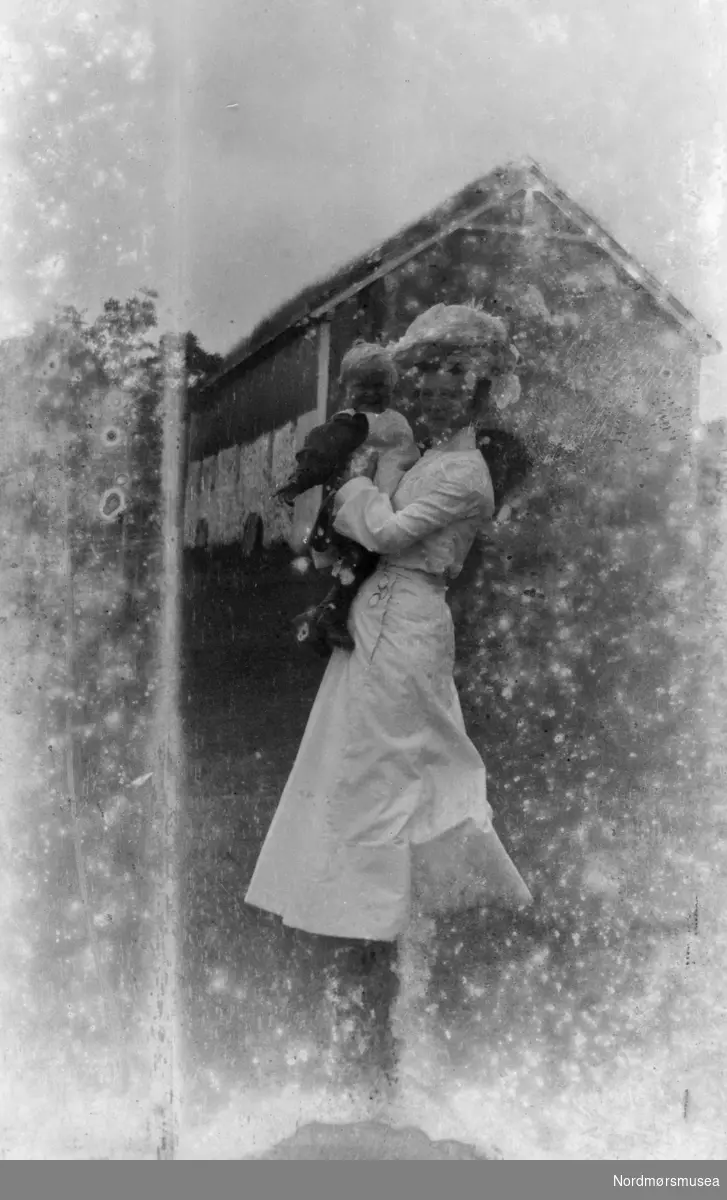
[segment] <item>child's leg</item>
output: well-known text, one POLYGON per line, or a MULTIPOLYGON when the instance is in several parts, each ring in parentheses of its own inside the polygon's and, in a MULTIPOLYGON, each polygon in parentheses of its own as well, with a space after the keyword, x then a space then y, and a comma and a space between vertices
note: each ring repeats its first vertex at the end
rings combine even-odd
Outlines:
POLYGON ((355 647, 348 628, 349 617, 352 604, 361 586, 372 573, 378 561, 378 556, 355 544, 351 544, 343 551, 336 568, 336 584, 324 601, 325 608, 322 618, 326 640, 331 647, 341 647, 351 650, 355 647))
POLYGON ((319 626, 322 635, 327 645, 331 648, 342 648, 350 651, 354 650, 354 642, 348 628, 348 620, 352 603, 357 589, 338 582, 331 590, 321 606, 319 626))
POLYGON ((325 657, 334 648, 342 648, 352 652, 354 643, 348 628, 348 620, 352 603, 361 585, 373 573, 379 557, 355 543, 347 542, 342 548, 335 571, 335 583, 323 600, 314 608, 306 611, 294 619, 297 641, 301 644, 307 644, 325 657))
POLYGON ((326 641, 320 621, 320 606, 307 610, 294 618, 292 623, 294 628, 295 639, 298 644, 312 649, 320 656, 326 658, 330 656, 331 649, 326 641))
POLYGON ((335 646, 352 651, 355 646, 347 627, 348 616, 353 598, 354 588, 346 587, 337 580, 322 601, 316 606, 297 616, 293 622, 297 642, 302 645, 307 645, 326 658, 335 646))
POLYGON ((343 584, 339 578, 324 599, 314 608, 307 611, 294 619, 297 641, 301 644, 308 644, 320 654, 326 656, 333 648, 342 648, 352 652, 354 648, 354 642, 348 629, 348 620, 351 606, 362 581, 357 578, 351 583, 343 584))

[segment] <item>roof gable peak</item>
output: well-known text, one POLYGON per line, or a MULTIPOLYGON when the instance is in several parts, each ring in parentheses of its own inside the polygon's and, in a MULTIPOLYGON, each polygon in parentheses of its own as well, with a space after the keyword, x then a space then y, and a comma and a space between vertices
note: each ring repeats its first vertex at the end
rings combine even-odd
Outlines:
POLYGON ((317 283, 301 291, 257 325, 249 337, 236 345, 227 357, 221 376, 269 346, 288 331, 318 320, 361 290, 472 221, 523 192, 525 218, 520 231, 525 232, 533 213, 535 196, 540 195, 560 213, 565 224, 562 236, 586 240, 601 250, 619 270, 650 294, 659 308, 676 323, 704 355, 718 354, 722 348, 717 340, 655 276, 645 268, 551 178, 535 159, 525 156, 499 167, 473 181, 429 213, 317 283))

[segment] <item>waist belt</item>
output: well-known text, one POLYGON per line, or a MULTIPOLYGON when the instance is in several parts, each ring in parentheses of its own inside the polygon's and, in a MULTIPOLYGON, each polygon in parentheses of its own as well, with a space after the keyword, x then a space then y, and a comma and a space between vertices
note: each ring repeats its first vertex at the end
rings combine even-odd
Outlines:
POLYGON ((448 584, 448 580, 444 574, 430 572, 422 568, 411 567, 407 565, 397 563, 386 558, 382 558, 380 561, 379 569, 387 573, 395 575, 399 574, 404 576, 411 575, 423 578, 429 582, 438 589, 445 590, 448 584))

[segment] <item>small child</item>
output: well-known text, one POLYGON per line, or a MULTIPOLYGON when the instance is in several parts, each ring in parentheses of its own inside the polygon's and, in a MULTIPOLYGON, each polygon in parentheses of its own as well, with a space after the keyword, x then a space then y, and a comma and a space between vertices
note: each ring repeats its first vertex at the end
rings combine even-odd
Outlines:
MULTIPOLYGON (((330 566, 336 583, 320 604, 297 617, 294 622, 298 643, 307 643, 325 657, 336 647, 352 650, 355 646, 348 630, 348 614, 357 591, 376 566, 379 556, 334 533, 332 507, 336 491, 346 480, 367 473, 379 489, 392 497, 404 473, 419 460, 420 454, 411 426, 403 415, 389 408, 399 375, 386 348, 359 341, 344 356, 338 381, 347 407, 333 416, 327 423, 311 431, 297 457, 298 466, 292 478, 276 493, 287 504, 312 486, 324 485, 324 499, 308 544, 316 566, 330 566)), ((427 434, 423 428, 417 431, 424 445, 427 434)))

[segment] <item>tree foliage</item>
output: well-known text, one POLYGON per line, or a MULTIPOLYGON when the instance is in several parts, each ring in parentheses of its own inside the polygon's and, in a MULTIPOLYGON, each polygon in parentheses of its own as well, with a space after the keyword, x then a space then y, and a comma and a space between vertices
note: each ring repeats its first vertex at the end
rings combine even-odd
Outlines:
MULTIPOLYGON (((4 613, 16 619, 29 675, 15 682, 12 703, 24 716, 32 757, 24 773, 6 781, 13 815, 14 873, 19 897, 12 914, 12 957, 19 977, 14 992, 3 997, 6 1027, 17 1031, 11 1055, 24 1078, 53 1072, 94 1085, 128 1083, 143 1066, 145 992, 151 942, 150 899, 154 885, 147 853, 151 807, 149 732, 158 682, 161 437, 158 406, 164 381, 164 347, 158 336, 154 293, 141 292, 124 301, 109 299, 92 322, 75 309, 64 308, 27 337, 3 344, 2 403, 8 435, 2 474, 7 535, 3 552, 10 575, 4 613)), ((190 333, 186 338, 188 378, 192 383, 217 363, 190 333)))

